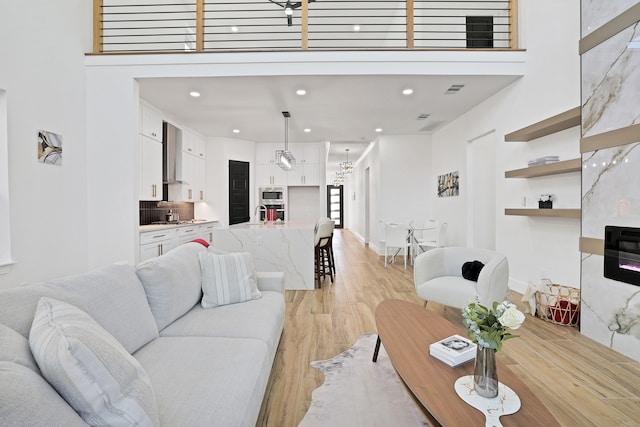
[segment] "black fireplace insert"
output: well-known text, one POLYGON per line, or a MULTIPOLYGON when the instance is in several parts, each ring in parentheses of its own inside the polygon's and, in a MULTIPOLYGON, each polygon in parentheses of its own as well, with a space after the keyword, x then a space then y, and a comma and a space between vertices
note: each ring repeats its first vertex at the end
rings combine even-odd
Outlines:
POLYGON ((604 276, 611 279, 635 285, 640 287, 640 228, 609 226, 605 226, 604 276))

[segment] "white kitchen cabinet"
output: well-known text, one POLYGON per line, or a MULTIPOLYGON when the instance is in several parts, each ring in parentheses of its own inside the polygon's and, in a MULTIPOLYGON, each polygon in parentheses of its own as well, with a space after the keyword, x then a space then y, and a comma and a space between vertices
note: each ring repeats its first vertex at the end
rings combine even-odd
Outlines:
POLYGON ((288 173, 287 181, 287 185, 292 186, 318 186, 320 183, 320 169, 319 165, 320 155, 320 144, 314 143, 297 143, 293 144, 289 144, 290 150, 296 158, 296 168, 288 173))
POLYGON ((217 228, 219 225, 218 221, 204 224, 198 226, 199 228, 199 233, 198 237, 206 241, 210 244, 213 244, 213 230, 217 228))
POLYGON ((206 145, 205 140, 195 133, 185 129, 182 129, 182 151, 186 153, 191 154, 197 157, 202 159, 206 158, 206 145))
POLYGON ((203 201, 205 197, 206 173, 205 149, 206 149, 205 141, 196 134, 188 130, 182 130, 181 137, 178 141, 176 156, 176 179, 181 182, 170 184, 168 198, 172 201, 184 201, 188 202, 203 201))
POLYGON ((286 172, 278 166, 274 164, 256 164, 255 171, 256 178, 255 181, 258 187, 265 186, 287 186, 287 174, 292 172, 286 172))
POLYGON ((141 261, 164 254, 177 246, 176 241, 176 229, 170 228, 156 231, 152 231, 140 233, 139 257, 141 261))
POLYGON ((283 149, 285 144, 257 143, 256 146, 256 164, 275 164, 275 151, 278 149, 283 149))
POLYGON ((149 137, 157 141, 162 142, 162 131, 163 127, 162 118, 162 114, 157 110, 148 105, 141 103, 140 108, 141 109, 140 116, 140 124, 139 133, 149 137))
POLYGON ((320 144, 316 143, 289 143, 289 149, 292 153, 296 159, 296 164, 320 164, 320 144))
POLYGON ((194 187, 195 196, 194 197, 195 201, 205 201, 206 176, 206 161, 203 159, 198 159, 196 163, 196 177, 194 187))
POLYGON ((290 172, 286 172, 279 167, 275 161, 275 150, 284 148, 284 144, 262 143, 258 143, 256 146, 256 155, 255 182, 257 187, 266 186, 287 186, 287 174, 290 172))
POLYGON ((152 201, 162 200, 163 195, 162 174, 162 162, 163 150, 162 143, 144 135, 139 136, 141 167, 141 174, 139 200, 152 201))
POLYGON ((195 224, 188 226, 184 226, 177 228, 176 233, 176 237, 177 247, 183 244, 191 241, 195 239, 200 238, 200 226, 195 224))
POLYGON ((303 163, 301 164, 297 164, 295 169, 288 172, 287 183, 288 186, 318 186, 320 182, 319 173, 320 175, 320 169, 318 164, 307 164, 303 163))

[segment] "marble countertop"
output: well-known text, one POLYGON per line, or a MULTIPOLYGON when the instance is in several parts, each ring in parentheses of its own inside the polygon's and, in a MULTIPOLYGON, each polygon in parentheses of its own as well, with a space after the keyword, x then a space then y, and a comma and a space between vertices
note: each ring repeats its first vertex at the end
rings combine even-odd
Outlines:
POLYGON ((140 226, 139 229, 140 232, 151 232, 166 229, 170 229, 182 227, 187 227, 195 225, 201 225, 210 223, 214 223, 219 222, 216 220, 194 220, 187 222, 174 223, 166 224, 152 224, 140 226))
POLYGON ((229 229, 234 230, 284 230, 282 229, 290 230, 313 229, 316 225, 312 223, 300 222, 269 222, 265 223, 261 222, 246 222, 244 223, 236 224, 229 226, 229 229))

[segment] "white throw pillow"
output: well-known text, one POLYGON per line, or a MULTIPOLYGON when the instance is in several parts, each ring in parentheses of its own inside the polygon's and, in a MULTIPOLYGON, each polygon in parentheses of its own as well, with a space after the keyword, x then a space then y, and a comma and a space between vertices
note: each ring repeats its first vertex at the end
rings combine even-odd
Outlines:
POLYGON ((38 303, 29 337, 30 347, 43 375, 88 424, 96 426, 159 426, 157 405, 149 377, 137 360, 110 334, 85 312, 70 304, 43 296, 38 303))
POLYGON ((202 308, 208 308, 261 298, 261 294, 257 287, 257 279, 251 255, 247 253, 216 254, 209 252, 199 252, 199 256, 202 278, 203 297, 201 302, 202 308))

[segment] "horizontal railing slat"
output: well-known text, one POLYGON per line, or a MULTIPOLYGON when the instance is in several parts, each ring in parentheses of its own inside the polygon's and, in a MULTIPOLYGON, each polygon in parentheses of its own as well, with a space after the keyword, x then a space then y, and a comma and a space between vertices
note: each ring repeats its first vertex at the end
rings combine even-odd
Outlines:
POLYGON ((296 8, 292 17, 292 26, 288 26, 283 7, 266 0, 239 0, 235 1, 193 0, 138 0, 133 4, 127 4, 127 0, 98 0, 94 15, 97 41, 94 46, 100 46, 100 52, 132 52, 139 48, 141 52, 154 51, 197 51, 216 50, 304 49, 385 48, 452 48, 483 47, 510 48, 511 31, 515 21, 512 11, 517 10, 515 0, 415 0, 411 2, 396 0, 319 0, 296 8), (480 29, 466 24, 470 17, 479 18, 485 26, 480 29))

